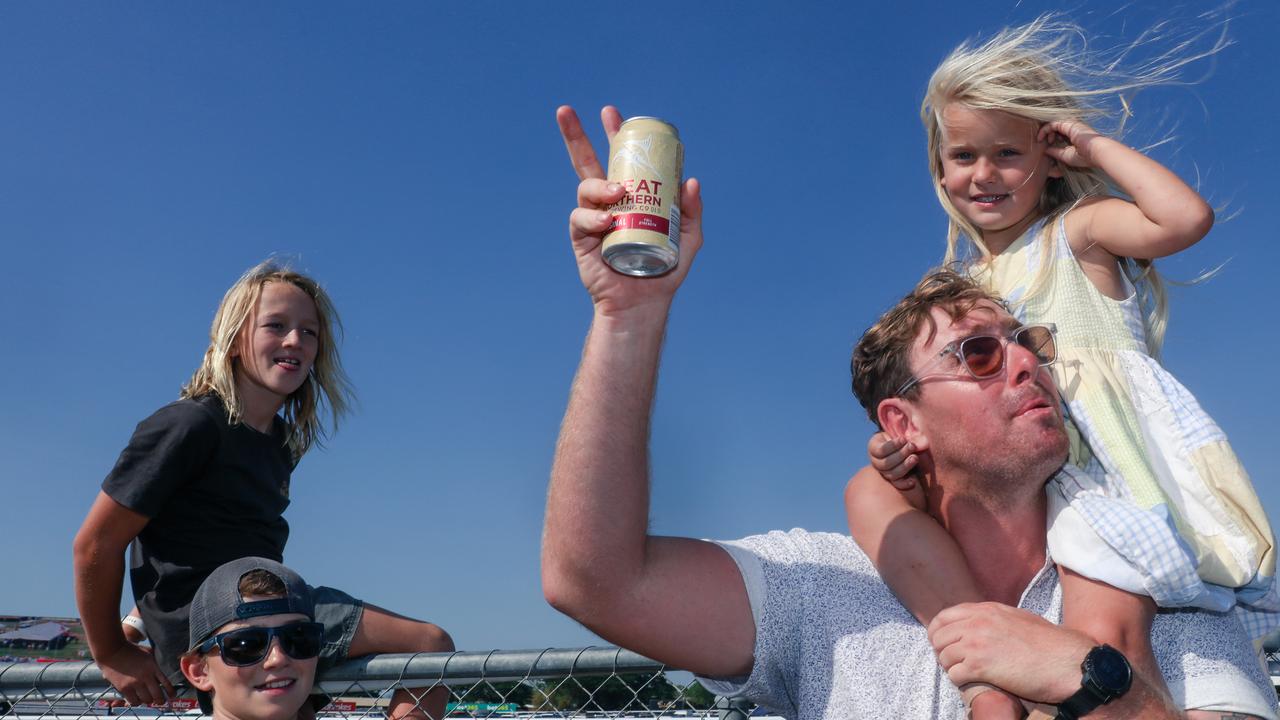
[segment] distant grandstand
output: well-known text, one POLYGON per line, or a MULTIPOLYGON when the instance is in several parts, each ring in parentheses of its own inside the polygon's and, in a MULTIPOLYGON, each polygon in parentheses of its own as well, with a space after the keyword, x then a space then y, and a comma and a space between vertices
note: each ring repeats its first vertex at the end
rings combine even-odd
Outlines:
POLYGON ((79 659, 87 657, 87 647, 84 642, 82 627, 78 618, 35 616, 0 615, 0 661, 79 659))

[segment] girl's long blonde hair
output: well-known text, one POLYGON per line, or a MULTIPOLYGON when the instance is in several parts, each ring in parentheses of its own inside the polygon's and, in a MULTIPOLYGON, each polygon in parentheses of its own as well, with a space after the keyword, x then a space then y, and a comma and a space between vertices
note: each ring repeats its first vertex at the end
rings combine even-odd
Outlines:
POLYGON ((243 414, 242 402, 236 391, 234 350, 246 323, 256 308, 264 286, 273 282, 289 283, 306 293, 314 301, 319 325, 316 359, 304 383, 287 398, 282 409, 283 417, 290 427, 287 442, 295 463, 313 445, 329 435, 320 419, 321 407, 327 404, 334 432, 354 398, 351 384, 342 367, 338 352, 342 331, 340 319, 327 293, 311 278, 292 270, 273 259, 268 259, 246 271, 226 293, 216 312, 210 332, 210 343, 200 366, 182 389, 180 397, 193 399, 212 394, 221 400, 233 425, 241 421, 243 414))
MULTIPOLYGON (((984 266, 993 258, 978 228, 963 217, 951 202, 942 183, 941 138, 943 108, 954 102, 976 110, 997 110, 1042 123, 1078 119, 1093 123, 1098 130, 1119 137, 1131 112, 1126 96, 1147 87, 1185 82, 1180 75, 1187 64, 1212 55, 1227 45, 1225 22, 1206 16, 1207 23, 1189 34, 1174 35, 1168 22, 1160 24, 1129 45, 1107 53, 1092 52, 1081 27, 1045 14, 1027 25, 1005 29, 981 44, 963 43, 942 61, 930 78, 920 111, 927 135, 929 166, 937 196, 949 218, 945 264, 967 259, 984 266), (1168 48, 1141 62, 1132 59, 1141 48, 1163 45, 1168 48)), ((1053 230, 1058 219, 1083 199, 1108 194, 1123 194, 1101 170, 1060 165, 1063 177, 1048 179, 1036 208, 1044 222, 1039 234, 1043 258, 1051 257, 1053 230)), ((1137 289, 1146 318, 1148 346, 1153 354, 1159 353, 1169 313, 1165 285, 1150 259, 1121 258, 1121 269, 1137 289)), ((1043 261, 1022 302, 1041 290, 1051 265, 1043 261)))

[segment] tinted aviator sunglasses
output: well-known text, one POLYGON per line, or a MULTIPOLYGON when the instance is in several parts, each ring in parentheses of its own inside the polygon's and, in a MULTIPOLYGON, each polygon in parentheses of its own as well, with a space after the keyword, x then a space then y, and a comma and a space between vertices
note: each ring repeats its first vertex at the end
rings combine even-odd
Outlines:
POLYGON ((985 379, 997 376, 1004 370, 1006 362, 1005 346, 1009 343, 1015 343, 1035 355, 1041 367, 1049 366, 1056 360, 1055 325, 1047 323, 1019 327, 1006 337, 990 335, 974 335, 949 344, 939 351, 933 360, 904 383, 893 395, 901 396, 908 391, 949 358, 954 356, 969 375, 976 379, 985 379))
POLYGON ((318 656, 323 642, 324 626, 319 622, 299 621, 275 627, 246 627, 215 635, 199 645, 197 649, 200 653, 207 653, 216 645, 219 649, 220 655, 226 664, 239 667, 250 666, 263 661, 270 649, 272 638, 278 638, 282 652, 296 660, 304 660, 318 656))

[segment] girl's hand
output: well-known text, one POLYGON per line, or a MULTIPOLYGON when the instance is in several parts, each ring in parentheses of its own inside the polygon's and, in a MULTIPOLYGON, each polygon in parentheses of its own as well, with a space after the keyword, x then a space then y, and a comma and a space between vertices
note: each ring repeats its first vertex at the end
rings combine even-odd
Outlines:
POLYGON ((1091 152, 1093 142, 1103 137, 1087 124, 1079 121, 1056 121, 1043 124, 1037 136, 1037 140, 1048 144, 1045 153, 1057 161, 1069 166, 1087 168, 1096 167, 1091 152))
POLYGON ((116 689, 129 706, 164 704, 175 694, 172 684, 159 668, 149 649, 126 642, 108 657, 97 661, 103 677, 116 689))
POLYGON ((913 472, 917 464, 916 448, 908 441, 896 441, 884 432, 878 432, 871 437, 868 444, 868 453, 872 467, 898 490, 905 493, 918 486, 913 472))

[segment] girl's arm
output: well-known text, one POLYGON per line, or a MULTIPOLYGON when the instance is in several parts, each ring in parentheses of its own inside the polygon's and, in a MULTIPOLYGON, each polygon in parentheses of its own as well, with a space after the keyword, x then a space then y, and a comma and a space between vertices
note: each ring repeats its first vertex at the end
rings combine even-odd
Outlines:
POLYGON ((1114 256, 1148 259, 1168 256, 1186 249, 1204 237, 1213 225, 1214 211, 1198 193, 1160 163, 1080 122, 1060 121, 1048 123, 1041 127, 1039 139, 1049 141, 1045 152, 1059 162, 1074 167, 1094 167, 1107 174, 1121 190, 1133 198, 1132 204, 1114 197, 1084 204, 1071 215, 1076 215, 1079 229, 1070 236, 1072 247, 1077 253, 1098 246, 1114 256))
POLYGON ((898 490, 904 493, 909 504, 917 509, 925 509, 926 500, 922 488, 917 481, 914 471, 918 463, 915 448, 910 441, 897 441, 882 431, 874 434, 868 443, 868 453, 872 466, 884 480, 888 481, 898 490))
POLYGON ((937 521, 926 513, 913 507, 904 496, 871 467, 864 467, 846 484, 845 503, 851 534, 875 565, 881 576, 911 613, 926 626, 939 611, 952 605, 983 600, 958 545, 937 521))
MULTIPOLYGON (((908 441, 897 441, 881 431, 874 435, 867 446, 872 465, 859 471, 846 485, 845 502, 851 534, 871 559, 881 576, 908 610, 925 626, 944 608, 966 602, 976 602, 982 599, 959 547, 943 527, 924 511, 927 503, 922 483, 912 474, 918 463, 915 447, 908 441)), ((1018 699, 990 685, 972 683, 959 687, 971 718, 1022 717, 1022 705, 1018 699)))
POLYGON ((150 653, 127 640, 121 628, 119 610, 124 572, 124 553, 128 545, 147 524, 149 518, 121 505, 101 490, 74 540, 73 554, 76 600, 91 653, 105 677, 131 705, 165 701, 165 692, 173 693, 173 686, 160 670, 150 653))

